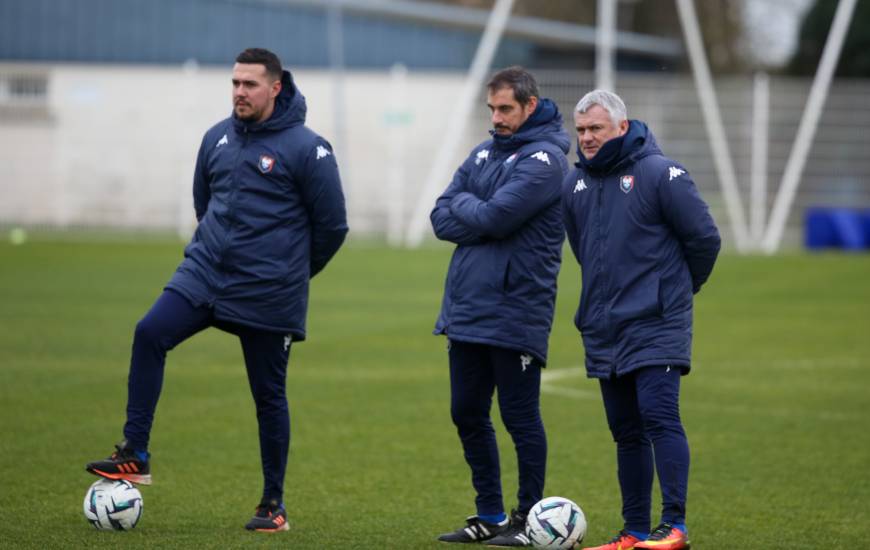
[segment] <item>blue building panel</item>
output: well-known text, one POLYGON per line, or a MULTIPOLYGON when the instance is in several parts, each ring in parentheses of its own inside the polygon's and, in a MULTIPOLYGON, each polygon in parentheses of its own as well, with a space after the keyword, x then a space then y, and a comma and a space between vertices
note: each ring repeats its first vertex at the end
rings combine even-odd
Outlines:
MULTIPOLYGON (((239 51, 252 46, 266 47, 276 52, 289 67, 324 67, 329 65, 328 22, 326 9, 251 0, 0 0, 0 60, 114 63, 177 64, 193 59, 202 64, 228 65, 239 51)), ((410 68, 467 69, 480 39, 480 32, 455 28, 425 25, 403 20, 345 13, 342 18, 343 56, 347 68, 382 68, 401 62, 410 68)), ((524 64, 530 59, 535 46, 529 41, 508 38, 501 42, 495 65, 524 64)))

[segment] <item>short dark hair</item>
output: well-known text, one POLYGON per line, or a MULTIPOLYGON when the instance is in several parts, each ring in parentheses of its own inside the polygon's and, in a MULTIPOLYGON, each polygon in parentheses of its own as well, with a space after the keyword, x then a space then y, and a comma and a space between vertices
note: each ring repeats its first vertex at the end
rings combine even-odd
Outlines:
POLYGON ((533 75, 521 66, 511 66, 495 73, 491 78, 487 85, 489 92, 492 93, 505 88, 509 88, 513 90, 515 98, 521 105, 527 105, 532 97, 540 97, 536 80, 533 75))
POLYGON ((248 48, 241 52, 235 59, 236 63, 249 64, 260 64, 264 66, 268 75, 279 81, 282 77, 283 71, 280 59, 272 52, 266 49, 260 48, 248 48))

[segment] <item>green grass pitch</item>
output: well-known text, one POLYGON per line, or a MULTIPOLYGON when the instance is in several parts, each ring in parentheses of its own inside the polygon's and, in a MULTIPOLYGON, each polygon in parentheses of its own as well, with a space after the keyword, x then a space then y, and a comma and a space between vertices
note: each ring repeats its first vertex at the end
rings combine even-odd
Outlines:
MULTIPOLYGON (((142 488, 145 514, 132 533, 99 533, 85 522, 81 508, 84 492, 94 479, 83 471, 85 462, 106 456, 121 435, 132 330, 182 257, 178 242, 91 242, 52 240, 50 236, 18 246, 0 245, 0 548, 439 548, 435 535, 458 526, 474 510, 468 472, 448 412, 449 391, 444 338, 431 336, 450 250, 440 246, 405 252, 358 241, 350 243, 312 286, 307 342, 293 346, 288 380, 293 432, 285 495, 291 531, 270 536, 243 531, 261 490, 255 417, 237 339, 216 330, 205 331, 171 352, 152 439, 154 485, 142 488)), ((770 258, 724 255, 697 301, 693 373, 684 379, 682 411, 692 450, 688 518, 694 548, 848 548, 870 537, 870 255, 796 254, 770 258)), ((579 270, 570 254, 565 257, 542 406, 550 446, 546 494, 567 496, 580 504, 590 522, 586 542, 599 544, 621 527, 613 445, 604 420, 597 384, 581 375, 582 347, 571 322, 579 291, 579 270)), ((515 503, 516 465, 509 439, 498 420, 506 507, 515 503)))

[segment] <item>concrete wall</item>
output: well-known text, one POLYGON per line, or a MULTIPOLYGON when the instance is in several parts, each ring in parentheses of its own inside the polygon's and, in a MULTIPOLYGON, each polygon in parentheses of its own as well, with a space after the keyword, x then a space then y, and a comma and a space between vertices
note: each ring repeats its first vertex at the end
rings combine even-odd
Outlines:
MULTIPOLYGON (((231 113, 230 68, 0 64, 0 226, 18 225, 59 227, 74 226, 175 229, 186 235, 193 227, 191 180, 195 156, 202 134, 213 124, 231 113)), ((308 125, 333 143, 345 185, 352 235, 379 235, 406 228, 440 144, 447 138, 461 141, 450 169, 457 167, 471 146, 487 138, 488 112, 481 98, 463 136, 444 134, 464 79, 464 73, 414 71, 402 77, 387 71, 349 71, 340 76, 321 70, 300 70, 293 73, 308 103, 308 125)), ((806 165, 786 233, 786 246, 800 244, 803 212, 809 206, 844 206, 870 208, 870 102, 870 82, 859 80, 834 81, 806 165)), ((719 224, 728 247, 732 236, 692 78, 687 75, 619 73, 616 86, 629 107, 629 116, 647 121, 664 152, 687 166, 719 224)), ((809 79, 772 78, 768 178, 768 208, 772 205, 793 141, 810 85, 809 79)), ((749 173, 752 157, 752 83, 749 77, 717 79, 717 92, 739 187, 748 217, 749 173)), ((589 72, 536 71, 542 93, 558 102, 570 130, 571 112, 578 98, 593 85, 589 72)))
MULTIPOLYGON (((217 69, 57 65, 31 66, 0 65, 0 74, 45 74, 48 80, 45 112, 37 116, 16 116, 7 93, 6 111, 0 117, 0 224, 96 226, 162 228, 190 228, 192 221, 191 177, 202 133, 231 112, 230 71, 217 69)), ((389 189, 388 174, 395 163, 404 182, 399 191, 410 210, 416 188, 428 170, 432 154, 441 139, 446 119, 463 78, 461 74, 431 73, 408 75, 403 86, 393 86, 388 72, 352 72, 342 76, 343 86, 336 86, 335 76, 325 71, 294 71, 294 76, 308 103, 308 125, 333 143, 341 169, 354 230, 362 232, 383 231, 385 206, 397 192, 389 189), (335 90, 344 88, 345 99, 339 105, 335 90), (389 145, 395 139, 401 147, 389 145)), ((477 139, 486 137, 481 129, 477 139)))

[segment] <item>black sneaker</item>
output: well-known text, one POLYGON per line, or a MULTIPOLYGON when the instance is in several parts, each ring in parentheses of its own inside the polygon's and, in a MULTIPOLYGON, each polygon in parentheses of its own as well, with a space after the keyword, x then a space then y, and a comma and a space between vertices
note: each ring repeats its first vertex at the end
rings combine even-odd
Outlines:
POLYGON ((470 543, 488 540, 509 528, 509 521, 505 520, 499 524, 487 522, 476 516, 471 516, 466 519, 466 526, 459 529, 453 532, 443 534, 438 537, 439 541, 450 543, 470 543))
POLYGON ((258 505, 254 517, 244 526, 248 530, 267 532, 275 532, 288 530, 289 526, 285 508, 275 500, 271 500, 262 502, 258 505))
POLYGON ((486 541, 486 546, 505 547, 527 547, 531 546, 531 542, 529 538, 526 534, 526 522, 527 514, 512 509, 508 528, 496 536, 486 541))
POLYGON ((86 471, 101 477, 114 480, 125 480, 137 484, 148 485, 152 484, 149 461, 142 461, 125 439, 115 446, 116 450, 111 456, 104 460, 92 462, 86 465, 86 471))

